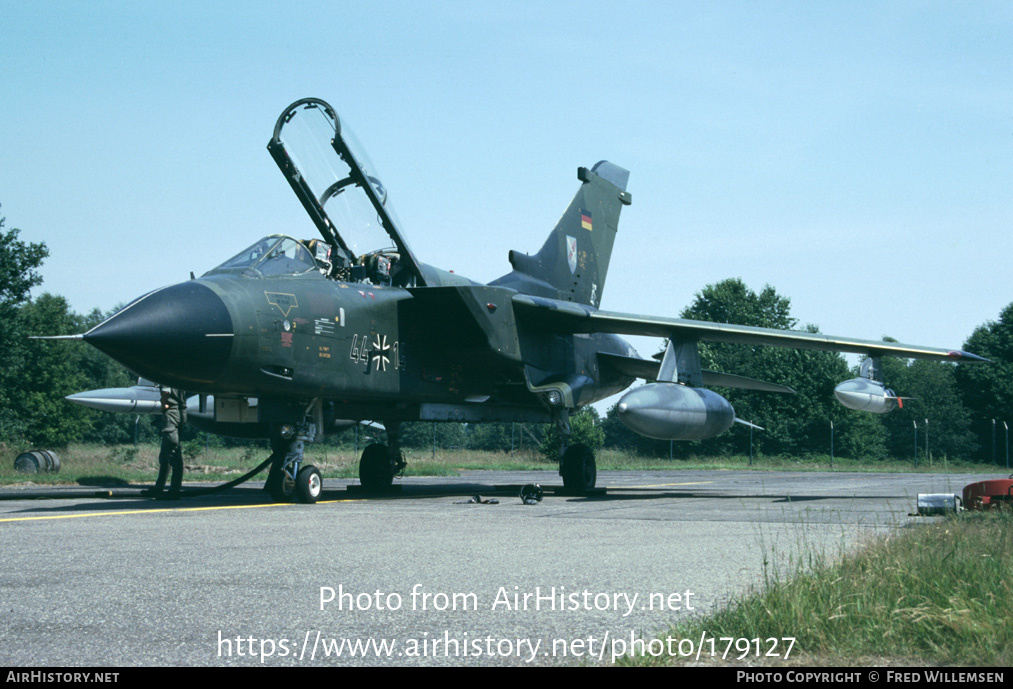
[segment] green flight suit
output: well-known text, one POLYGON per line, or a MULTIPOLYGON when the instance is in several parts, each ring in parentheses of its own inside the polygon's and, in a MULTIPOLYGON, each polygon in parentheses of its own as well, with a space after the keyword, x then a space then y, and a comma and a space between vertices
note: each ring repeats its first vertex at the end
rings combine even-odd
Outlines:
POLYGON ((182 481, 183 468, 183 460, 180 445, 180 430, 187 418, 185 394, 181 390, 173 388, 161 387, 163 407, 164 426, 161 432, 161 448, 159 456, 159 472, 153 492, 158 493, 163 490, 171 467, 170 497, 178 497, 182 481))

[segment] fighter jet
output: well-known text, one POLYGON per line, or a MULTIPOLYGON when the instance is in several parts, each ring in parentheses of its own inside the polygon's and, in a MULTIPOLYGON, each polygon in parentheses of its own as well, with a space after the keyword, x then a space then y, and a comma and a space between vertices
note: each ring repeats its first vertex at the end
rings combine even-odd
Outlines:
POLYGON ((729 402, 704 384, 786 391, 781 385, 702 370, 697 345, 704 341, 800 348, 947 361, 983 361, 964 351, 600 310, 621 209, 632 202, 626 170, 605 160, 577 170, 578 190, 538 253, 509 252, 510 272, 486 285, 423 263, 409 246, 381 178, 333 107, 312 97, 292 103, 278 119, 267 148, 321 236, 310 240, 275 234, 261 238, 199 278, 147 292, 80 337, 144 377, 199 395, 199 406, 220 423, 255 423, 267 427, 275 453, 269 485, 276 500, 314 500, 320 472, 303 462, 303 444, 317 439, 336 419, 381 421, 389 442, 367 446, 361 457, 358 475, 364 488, 383 489, 406 467, 399 445, 399 423, 417 420, 467 422, 517 421, 554 423, 563 439, 558 468, 565 488, 580 495, 596 486, 594 452, 582 444, 569 444, 571 413, 622 391, 640 377, 652 382, 628 392, 619 402, 619 418, 633 430, 652 437, 681 440, 710 438, 728 430, 737 419, 729 402), (661 362, 640 357, 622 334, 667 338, 667 348, 661 362))

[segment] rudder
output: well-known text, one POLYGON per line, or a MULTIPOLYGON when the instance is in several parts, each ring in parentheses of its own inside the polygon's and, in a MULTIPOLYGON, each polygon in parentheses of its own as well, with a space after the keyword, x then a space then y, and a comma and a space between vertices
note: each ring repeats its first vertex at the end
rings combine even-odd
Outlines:
POLYGON ((510 287, 524 293, 597 306, 600 302, 617 229, 621 206, 631 204, 631 196, 626 190, 629 174, 627 170, 602 160, 591 169, 578 168, 578 177, 582 183, 575 196, 540 250, 534 256, 510 250, 509 259, 514 271, 489 284, 510 287))

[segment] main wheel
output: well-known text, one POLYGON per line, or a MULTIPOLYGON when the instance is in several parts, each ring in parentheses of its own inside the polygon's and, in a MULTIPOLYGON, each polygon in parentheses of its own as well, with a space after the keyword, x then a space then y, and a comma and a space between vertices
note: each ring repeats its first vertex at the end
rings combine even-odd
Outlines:
POLYGON ((375 443, 366 447, 361 456, 359 470, 360 483, 365 490, 378 491, 387 489, 392 485, 393 477, 387 445, 375 443))
POLYGON ((562 475, 564 488, 569 492, 580 495, 584 495, 595 487, 596 481, 596 464, 593 451, 587 446, 583 444, 576 444, 568 448, 564 454, 562 461, 562 475))
POLYGON ((319 471, 315 466, 307 465, 300 469, 295 482, 296 494, 299 502, 310 504, 317 502, 322 491, 322 479, 319 471))

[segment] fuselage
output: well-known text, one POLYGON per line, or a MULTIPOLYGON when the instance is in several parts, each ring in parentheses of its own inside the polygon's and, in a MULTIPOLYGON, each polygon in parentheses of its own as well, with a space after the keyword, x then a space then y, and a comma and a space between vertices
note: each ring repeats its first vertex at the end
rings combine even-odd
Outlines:
POLYGON ((541 408, 545 406, 530 384, 533 377, 562 376, 581 381, 581 405, 616 394, 633 380, 599 368, 598 351, 627 354, 631 347, 615 335, 558 335, 524 332, 513 317, 511 288, 479 285, 459 276, 429 269, 449 284, 408 289, 387 285, 333 280, 315 270, 270 277, 248 271, 214 271, 200 278, 157 290, 136 300, 86 335, 85 339, 146 378, 195 393, 292 401, 293 406, 315 397, 333 401, 338 418, 417 418, 419 404, 486 404, 500 407, 541 408))

